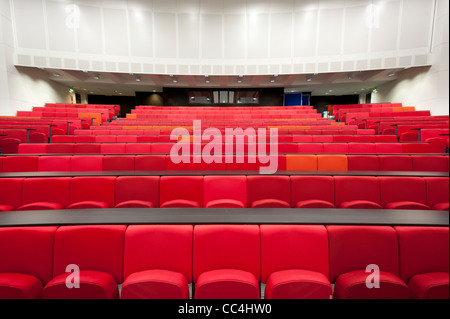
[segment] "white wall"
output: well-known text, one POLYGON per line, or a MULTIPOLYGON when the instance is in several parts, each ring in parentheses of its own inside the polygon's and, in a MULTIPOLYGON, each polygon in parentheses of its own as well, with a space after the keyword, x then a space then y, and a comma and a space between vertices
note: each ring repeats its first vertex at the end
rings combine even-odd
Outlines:
POLYGON ((449 115, 449 0, 437 0, 436 17, 431 55, 432 61, 432 66, 423 68, 407 70, 403 72, 398 80, 378 88, 378 93, 372 95, 372 102, 376 103, 385 102, 399 102, 409 106, 414 106, 420 110, 431 110, 432 115, 449 115))
POLYGON ((31 110, 32 106, 42 106, 46 103, 51 102, 62 102, 71 103, 71 99, 67 87, 61 85, 48 79, 48 73, 39 69, 19 67, 14 67, 14 45, 11 16, 10 12, 9 1, 5 0, 0 0, 0 116, 14 116, 18 110, 31 110))
POLYGON ((429 54, 435 0, 105 0, 10 0, 13 13, 12 17, 17 65, 41 67, 128 73, 230 75, 280 74, 351 71, 429 65, 429 54))

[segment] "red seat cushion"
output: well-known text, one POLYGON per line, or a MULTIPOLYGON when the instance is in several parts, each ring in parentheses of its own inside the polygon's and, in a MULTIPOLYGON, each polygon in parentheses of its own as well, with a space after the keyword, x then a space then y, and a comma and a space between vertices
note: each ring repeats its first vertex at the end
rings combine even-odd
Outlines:
POLYGON ((411 293, 412 298, 417 299, 449 299, 449 273, 429 273, 417 275, 411 278, 409 282, 409 286, 411 293))
POLYGON ((0 299, 33 299, 40 298, 43 288, 42 283, 40 280, 33 276, 23 274, 11 273, 0 273, 0 299))
POLYGON ((127 277, 122 287, 121 299, 189 299, 189 289, 186 277, 182 274, 177 272, 166 270, 148 270, 134 273, 127 277))
POLYGON ((25 205, 21 206, 18 210, 21 211, 23 211, 28 210, 26 211, 33 210, 57 210, 64 209, 64 207, 63 205, 59 203, 45 202, 35 202, 37 203, 32 203, 25 205))
POLYGON ((218 270, 214 270, 202 273, 198 278, 196 288, 195 299, 259 299, 260 297, 258 280, 252 273, 240 270, 232 269, 222 269, 218 270))
POLYGON ((161 206, 161 208, 198 208, 200 207, 198 202, 189 200, 177 199, 178 200, 173 200, 164 202, 161 206))
POLYGON ((410 299, 410 293, 408 288, 404 282, 399 278, 391 273, 380 271, 380 288, 373 288, 369 289, 366 285, 366 280, 369 275, 365 270, 358 270, 346 273, 339 276, 336 281, 334 294, 336 299, 410 299))
POLYGON ((402 201, 400 202, 392 202, 385 205, 385 209, 394 209, 413 210, 430 210, 430 208, 426 205, 419 203, 407 201, 402 201))
POLYGON ((110 274, 99 271, 82 271, 79 272, 80 288, 68 288, 66 285, 66 278, 73 273, 64 273, 52 279, 45 287, 42 296, 43 299, 116 299, 119 297, 118 288, 115 278, 110 274))
POLYGON ((327 277, 323 273, 307 270, 295 269, 293 270, 285 270, 272 273, 268 278, 265 290, 265 299, 329 299, 332 294, 332 287, 327 277))
POLYGON ((306 201, 301 201, 296 204, 295 207, 296 208, 335 208, 335 206, 331 203, 327 201, 321 200, 304 200, 306 201))
POLYGON ((109 208, 109 206, 107 203, 99 201, 81 201, 83 202, 78 202, 73 204, 68 207, 68 209, 96 209, 109 208))
POLYGON ((282 200, 276 199, 261 199, 263 200, 258 200, 253 202, 251 206, 251 208, 290 208, 290 204, 287 202, 282 200))
POLYGON ((382 206, 376 203, 370 201, 362 200, 352 200, 354 201, 349 201, 341 203, 340 208, 347 209, 382 209, 382 206))
POLYGON ((14 207, 7 205, 0 205, 0 211, 4 212, 9 211, 15 210, 14 209, 14 207))
POLYGON ((440 203, 433 206, 432 210, 447 211, 449 211, 449 204, 448 202, 446 203, 440 203))
POLYGON ((139 200, 131 200, 123 202, 122 202, 115 206, 117 207, 114 208, 153 208, 155 207, 153 203, 151 202, 139 200))
POLYGON ((206 203, 205 207, 208 208, 245 208, 244 204, 240 201, 239 200, 227 199, 219 199, 217 200, 213 200, 209 202, 206 203))

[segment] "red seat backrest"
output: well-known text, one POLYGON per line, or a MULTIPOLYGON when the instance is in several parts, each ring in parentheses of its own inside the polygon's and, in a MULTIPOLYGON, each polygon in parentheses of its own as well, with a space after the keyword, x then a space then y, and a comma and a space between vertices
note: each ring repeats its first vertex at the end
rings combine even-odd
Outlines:
POLYGON ((400 277, 407 283, 415 275, 437 272, 449 273, 449 227, 414 227, 400 226, 395 228, 398 234, 400 253, 400 277))
POLYGON ((250 272, 259 280, 260 278, 260 233, 259 226, 255 225, 200 225, 195 227, 194 232, 193 268, 194 282, 196 282, 200 274, 209 271, 220 269, 235 269, 250 272))
POLYGON ((374 264, 378 266, 381 271, 387 272, 399 276, 399 254, 397 234, 395 230, 391 227, 383 226, 327 226, 329 239, 330 259, 330 280, 333 284, 340 275, 349 272, 359 270, 365 270, 368 265, 374 264))
POLYGON ((54 235, 58 227, 50 226, 48 227, 6 227, 0 228, 0 257, 0 273, 14 273, 30 275, 38 278, 45 286, 52 278, 53 248, 54 235))
POLYGON ((136 272, 158 269, 163 270, 168 270, 180 273, 184 275, 189 283, 192 282, 192 263, 193 229, 193 225, 133 225, 128 227, 125 233, 124 264, 124 279, 136 272))
POLYGON ((261 225, 261 280, 264 284, 272 273, 284 270, 298 269, 314 271, 324 274, 328 279, 329 275, 329 262, 328 233, 324 226, 277 225, 261 225))
POLYGON ((81 271, 85 270, 106 272, 110 274, 116 279, 117 283, 123 283, 123 259, 124 237, 126 226, 122 225, 103 225, 93 226, 90 225, 86 226, 63 226, 58 229, 55 234, 54 245, 53 277, 66 273, 66 267, 71 264, 77 265, 81 271))

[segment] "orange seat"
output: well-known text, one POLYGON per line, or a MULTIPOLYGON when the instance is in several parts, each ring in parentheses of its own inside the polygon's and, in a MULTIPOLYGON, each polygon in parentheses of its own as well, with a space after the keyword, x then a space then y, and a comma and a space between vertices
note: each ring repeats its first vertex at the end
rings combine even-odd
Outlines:
POLYGON ((319 155, 317 156, 318 166, 318 170, 321 171, 348 171, 348 160, 346 155, 319 155))
POLYGON ((318 165, 317 156, 315 155, 287 155, 286 158, 286 167, 288 171, 292 170, 293 171, 315 171, 318 169, 318 165))

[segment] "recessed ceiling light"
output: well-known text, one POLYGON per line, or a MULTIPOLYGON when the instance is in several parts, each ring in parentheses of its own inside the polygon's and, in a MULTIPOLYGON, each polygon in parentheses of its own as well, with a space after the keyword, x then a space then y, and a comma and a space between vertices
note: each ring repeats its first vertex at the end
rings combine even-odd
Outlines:
POLYGON ((395 75, 395 71, 391 71, 388 75, 390 77, 394 76, 395 75))
POLYGON ((96 80, 99 80, 100 76, 99 74, 95 74, 93 78, 96 80))
POLYGON ((56 77, 60 77, 60 74, 56 72, 53 72, 53 75, 56 77))
POLYGON ((137 76, 135 80, 137 81, 135 82, 141 82, 141 78, 137 76))

